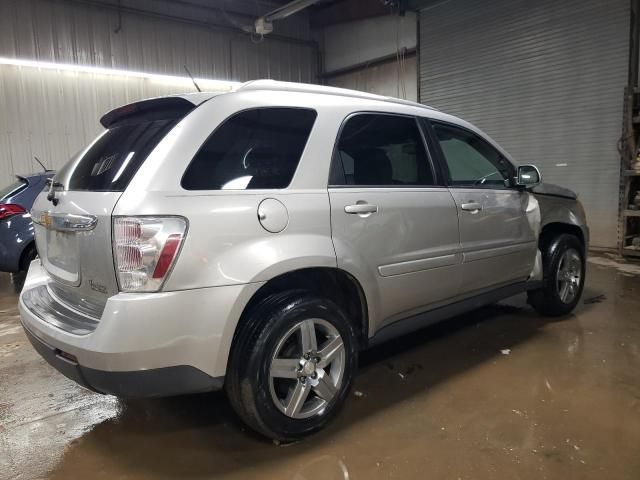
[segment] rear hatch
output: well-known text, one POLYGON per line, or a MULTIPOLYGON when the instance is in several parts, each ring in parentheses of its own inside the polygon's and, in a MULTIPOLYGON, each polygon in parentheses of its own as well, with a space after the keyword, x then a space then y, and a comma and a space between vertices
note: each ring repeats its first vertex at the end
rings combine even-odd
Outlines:
POLYGON ((108 298, 118 292, 118 288, 112 250, 112 213, 116 204, 132 178, 150 153, 174 125, 195 107, 194 103, 181 97, 169 97, 138 102, 109 112, 100 120, 106 130, 64 166, 50 182, 50 186, 37 199, 32 210, 37 248, 44 267, 52 279, 48 289, 58 300, 91 317, 100 318, 108 298))

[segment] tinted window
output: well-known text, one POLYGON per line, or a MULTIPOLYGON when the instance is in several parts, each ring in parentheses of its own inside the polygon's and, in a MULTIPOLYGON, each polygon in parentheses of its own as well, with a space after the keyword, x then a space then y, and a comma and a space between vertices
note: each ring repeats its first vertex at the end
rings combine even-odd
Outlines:
POLYGON ((120 124, 107 130, 92 143, 81 156, 73 159, 62 168, 55 177, 55 181, 60 182, 66 190, 87 191, 123 191, 135 173, 148 155, 176 122, 176 120, 159 120, 155 121, 132 123, 128 122, 120 124))
POLYGON ((335 185, 376 186, 409 186, 434 185, 434 180, 421 135, 414 118, 390 115, 372 114, 359 114, 348 119, 342 130, 334 160, 334 166, 339 173, 332 178, 331 183, 335 185))
POLYGON ((5 199, 11 197, 15 195, 24 189, 27 185, 26 181, 19 179, 19 180, 4 188, 0 189, 0 201, 5 199))
POLYGON ((234 115, 217 128, 200 149, 185 172, 182 181, 182 187, 188 190, 207 190, 280 189, 286 188, 291 181, 301 157, 316 117, 316 112, 308 109, 294 108, 261 108, 241 112, 234 115))
POLYGON ((477 135, 466 130, 447 125, 435 123, 433 126, 448 167, 451 184, 492 188, 509 186, 515 174, 513 166, 498 151, 477 135))

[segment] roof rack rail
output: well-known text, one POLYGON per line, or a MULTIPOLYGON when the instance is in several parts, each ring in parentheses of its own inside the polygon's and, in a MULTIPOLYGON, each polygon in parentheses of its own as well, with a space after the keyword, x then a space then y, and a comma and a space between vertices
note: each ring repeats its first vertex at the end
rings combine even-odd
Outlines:
POLYGON ((410 106, 432 110, 437 110, 436 108, 415 102, 396 98, 359 91, 335 87, 331 87, 320 85, 289 82, 270 80, 254 80, 245 82, 234 91, 251 91, 260 90, 285 91, 331 95, 374 100, 410 106))

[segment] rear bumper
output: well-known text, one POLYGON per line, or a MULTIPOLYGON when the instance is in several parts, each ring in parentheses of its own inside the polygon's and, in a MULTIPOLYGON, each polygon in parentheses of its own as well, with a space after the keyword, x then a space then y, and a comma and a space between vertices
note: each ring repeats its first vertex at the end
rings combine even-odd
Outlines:
POLYGON ((25 326, 25 333, 36 351, 53 367, 68 378, 86 388, 99 393, 115 395, 121 397, 160 397, 217 390, 221 389, 224 383, 224 377, 212 377, 191 366, 178 366, 136 371, 124 371, 118 372, 98 370, 80 365, 72 360, 62 356, 62 351, 45 343, 34 335, 25 326))
POLYGON ((25 293, 48 283, 50 279, 37 260, 31 265, 19 303, 22 324, 34 347, 49 363, 62 373, 80 384, 95 391, 129 397, 173 395, 219 389, 222 385, 229 352, 235 328, 245 305, 261 283, 148 294, 120 293, 108 299, 103 313, 94 330, 82 335, 66 331, 43 318, 40 312, 28 308, 24 300, 25 293))

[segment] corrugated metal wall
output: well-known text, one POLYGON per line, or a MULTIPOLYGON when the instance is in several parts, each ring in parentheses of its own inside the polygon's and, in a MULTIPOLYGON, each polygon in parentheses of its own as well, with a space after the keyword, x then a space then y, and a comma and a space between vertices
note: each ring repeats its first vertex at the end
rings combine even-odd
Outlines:
POLYGON ((619 182, 619 158, 615 145, 621 133, 623 89, 626 83, 628 64, 629 0, 541 0, 534 2, 523 0, 496 0, 488 3, 469 0, 451 0, 420 11, 420 100, 450 113, 461 116, 483 129, 502 145, 521 163, 534 163, 540 167, 546 181, 564 185, 577 191, 587 211, 594 246, 614 247, 616 243, 619 182))
MULTIPOLYGON (((295 37, 291 42, 266 38, 259 44, 240 31, 211 29, 200 25, 124 11, 121 16, 121 31, 115 33, 119 23, 118 12, 112 8, 78 2, 51 0, 1 0, 0 5, 0 56, 6 57, 85 65, 184 76, 183 64, 187 64, 195 77, 243 81, 260 78, 317 83, 317 51, 312 43, 295 37)), ((192 85, 183 83, 169 84, 144 79, 64 72, 0 65, 0 185, 9 182, 14 174, 38 169, 31 158, 35 155, 46 161, 49 166, 58 168, 101 130, 98 120, 101 114, 116 106, 142 98, 194 90, 192 85)), ((302 14, 297 21, 302 22, 297 31, 308 31, 308 18, 302 14)), ((296 31, 289 20, 288 33, 296 31)))

